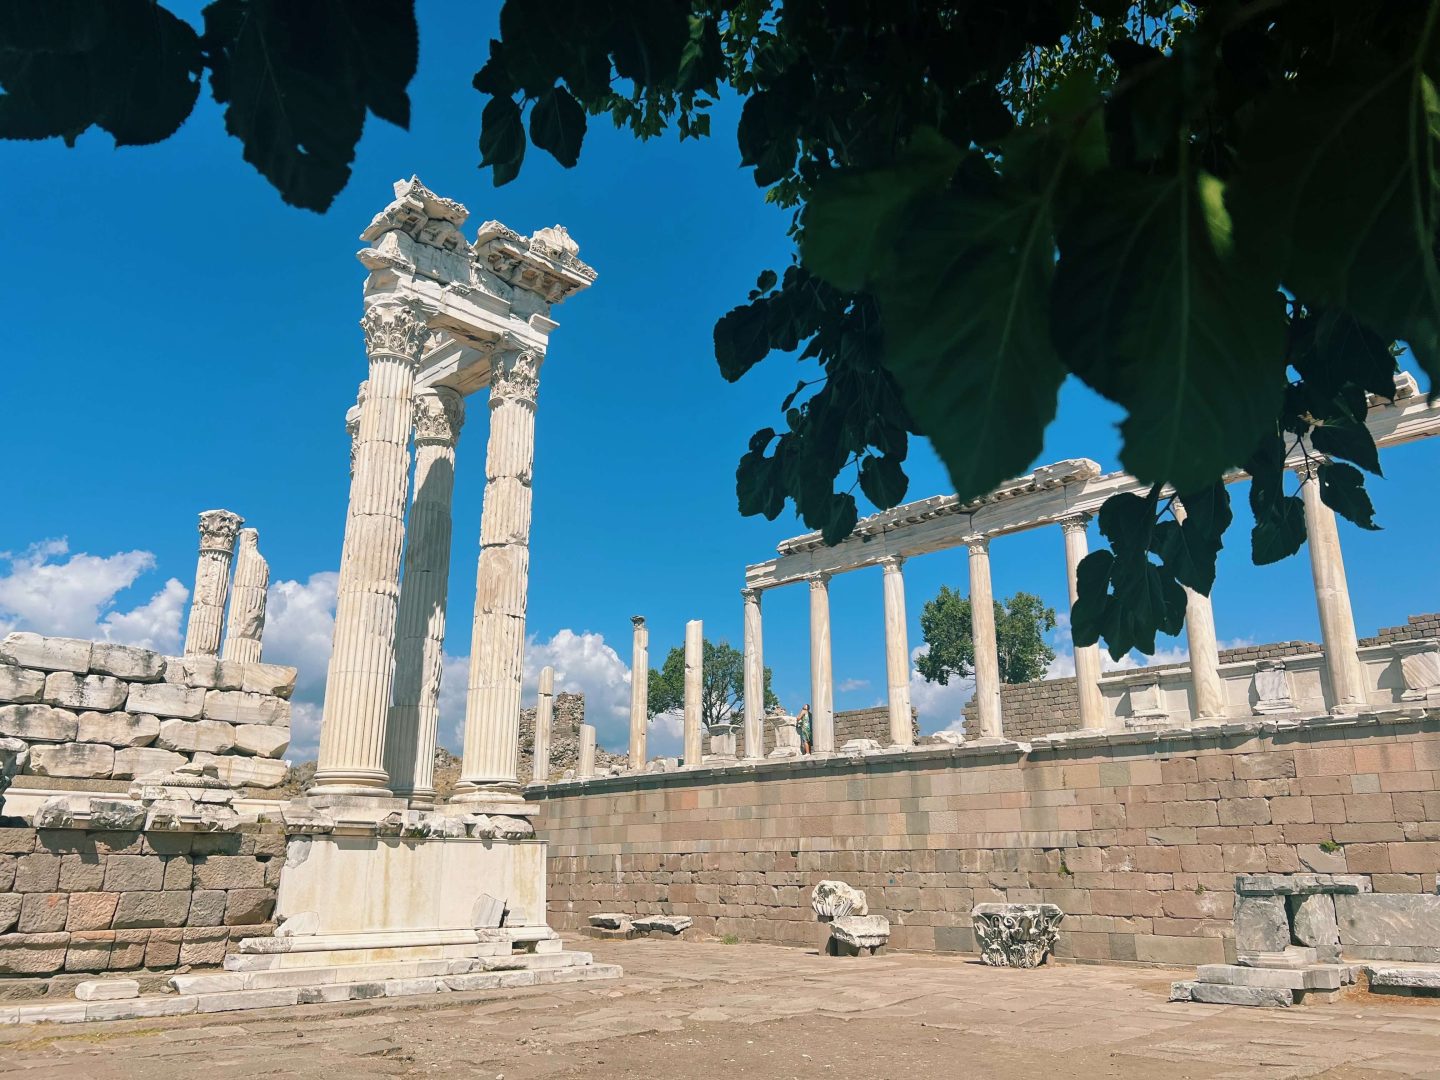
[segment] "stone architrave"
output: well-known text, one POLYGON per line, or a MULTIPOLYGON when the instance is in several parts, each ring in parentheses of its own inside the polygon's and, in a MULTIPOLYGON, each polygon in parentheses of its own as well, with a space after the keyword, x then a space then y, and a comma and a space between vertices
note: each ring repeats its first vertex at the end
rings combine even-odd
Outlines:
POLYGON ((1001 713, 999 660, 987 536, 970 536, 965 539, 969 554, 970 589, 975 676, 975 693, 980 738, 1003 738, 1003 725, 1001 713))
POLYGON ((702 620, 690 620, 685 627, 684 662, 683 732, 683 758, 687 767, 701 764, 703 753, 702 737, 703 727, 703 626, 702 620))
POLYGON ((809 591, 811 690, 812 753, 828 754, 835 752, 832 653, 828 583, 830 575, 816 572, 808 577, 809 591))
POLYGON ((1318 473, 1312 470, 1303 475, 1301 484, 1313 581, 1320 618, 1324 653, 1331 694, 1331 712, 1354 713, 1366 705, 1365 677, 1358 654, 1358 645, 1335 512, 1320 499, 1318 473))
POLYGON ((532 759, 532 782, 546 783, 549 779, 554 705, 554 667, 546 666, 539 672, 532 759))
MULTIPOLYGON (((1101 663, 1098 642, 1090 645, 1074 647, 1074 654, 1080 723, 1083 730, 1102 730, 1107 726, 1104 703, 1100 688, 1101 663)), ((1066 559, 1069 600, 1072 607, 1078 596, 1078 566, 1088 553, 1087 529, 1092 516, 1088 514, 1076 514, 1061 519, 1066 559)))
POLYGON ((244 519, 228 510, 210 510, 199 514, 200 547, 194 589, 183 650, 185 655, 219 656, 223 616, 229 590, 231 564, 237 536, 244 519))
POLYGON ((1257 660, 1254 682, 1256 700, 1254 711, 1258 714, 1289 713, 1296 710, 1284 661, 1277 659, 1257 660))
POLYGON ((765 704, 761 590, 741 589, 744 605, 743 628, 743 645, 744 737, 745 757, 752 760, 763 758, 765 741, 764 732, 765 704))
POLYGON ((983 964, 1000 967, 1034 968, 1043 964, 1053 948, 1064 913, 1057 905, 1043 903, 1036 904, 981 903, 972 909, 972 924, 983 964))
MULTIPOLYGON (((1226 712, 1224 686, 1219 667, 1219 654, 1212 598, 1184 585, 1186 600, 1186 628, 1191 680, 1195 706, 1193 720, 1212 720, 1224 718, 1226 712)), ((1172 511, 1177 522, 1183 524, 1187 514, 1178 497, 1172 503, 1172 511)))
POLYGON ((369 363, 369 379, 360 419, 338 582, 333 651, 328 668, 317 768, 312 795, 389 795, 384 765, 385 731, 393 687, 395 636, 409 467, 408 442, 413 421, 414 374, 431 335, 418 304, 370 304, 361 321, 369 363))
POLYGON ((643 616, 637 615, 632 617, 632 652, 628 765, 631 771, 642 771, 647 761, 648 712, 648 629, 643 616))
POLYGON ((240 530, 238 552, 235 559, 233 583, 222 660, 242 663, 260 663, 262 658, 262 643, 269 578, 269 565, 258 549, 258 529, 246 528, 240 530))
POLYGON ((461 774, 453 801, 476 803, 497 802, 520 807, 518 776, 518 734, 527 601, 535 420, 542 352, 532 347, 510 347, 494 355, 489 396, 490 422, 470 658, 461 774))
POLYGON ((582 723, 579 727, 579 739, 578 760, 576 772, 576 779, 583 781, 593 779, 595 772, 596 728, 592 725, 582 723))
POLYGON ((406 533, 404 567, 397 619, 394 695, 387 722, 385 764, 393 791, 419 809, 435 805, 434 766, 447 604, 456 444, 464 421, 464 402, 460 395, 447 387, 424 389, 414 397, 414 432, 415 462, 414 493, 406 533))
POLYGON ((888 711, 889 717, 890 745, 904 747, 914 746, 914 729, 911 711, 910 686, 910 663, 902 566, 904 560, 898 556, 887 556, 882 559, 888 711))

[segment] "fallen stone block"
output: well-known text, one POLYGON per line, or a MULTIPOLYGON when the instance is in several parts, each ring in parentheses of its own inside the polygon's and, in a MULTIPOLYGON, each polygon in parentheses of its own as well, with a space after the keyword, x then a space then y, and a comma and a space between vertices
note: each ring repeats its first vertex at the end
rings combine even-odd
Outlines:
POLYGON ((42 672, 0 663, 0 702, 27 704, 40 702, 45 690, 46 675, 42 672))
POLYGON ((1204 1003, 1273 1008, 1287 1008, 1294 1004, 1294 996, 1291 991, 1277 988, 1207 984, 1198 982, 1191 985, 1191 1000, 1204 1003))
POLYGON ((42 704, 15 704, 0 706, 0 736, 14 737, 28 743, 43 742, 62 743, 74 741, 77 730, 77 718, 75 713, 42 704))
POLYGON ((73 742, 54 745, 38 745, 31 748, 28 771, 34 775, 83 779, 105 779, 112 775, 114 767, 115 749, 109 745, 73 742))
POLYGON ((1435 991, 1440 992, 1440 965, 1419 965, 1411 967, 1398 967, 1369 964, 1364 966, 1372 989, 1397 989, 1435 991))
POLYGON ((134 714, 127 712, 107 712, 88 711, 78 714, 76 740, 81 742, 102 743, 119 748, 148 746, 154 742, 160 731, 160 721, 156 716, 148 714, 134 714))
POLYGON ((849 915, 835 919, 830 923, 829 956, 856 956, 868 954, 872 955, 884 948, 888 940, 890 929, 888 919, 877 915, 849 915))
POLYGON ((617 913, 597 913, 589 916, 587 920, 590 926, 603 929, 618 930, 623 929, 632 924, 629 915, 617 913))
POLYGON ((202 717, 207 689, 189 687, 168 682, 157 683, 133 684, 130 689, 127 705, 129 711, 148 713, 164 718, 198 720, 202 717))
POLYGON ((1171 985, 1169 1000, 1173 1002, 1188 1002, 1193 1000, 1192 991, 1196 984, 1194 981, 1174 981, 1171 985))
POLYGON ((295 987, 258 990, 247 990, 197 996, 197 1011, 201 1013, 211 1013, 276 1007, 297 1004, 299 989, 295 987))
POLYGON ((642 917, 632 920, 632 925, 638 930, 654 934, 673 937, 681 934, 693 925, 693 918, 687 916, 658 915, 642 917))
POLYGON ((58 671, 49 674, 46 679, 44 702, 54 706, 77 710, 113 711, 125 705, 129 689, 128 684, 115 677, 103 675, 79 675, 70 672, 58 671))
POLYGON ((90 661, 90 671, 113 676, 132 682, 157 682, 163 679, 167 659, 157 652, 139 647, 96 641, 92 646, 90 661))
POLYGON ((67 671, 82 674, 90 669, 92 642, 71 638, 49 637, 27 632, 12 632, 0 641, 0 663, 49 671, 67 671))
POLYGON ((103 979, 82 981, 76 985, 74 993, 77 999, 83 1001, 109 1001, 138 998, 140 993, 139 982, 133 979, 103 979))
POLYGON ((86 1006, 85 1020, 92 1021, 137 1019, 187 1015, 196 1011, 198 1000, 195 996, 168 995, 161 997, 148 997, 126 1000, 90 1003, 86 1006))
POLYGON ((1344 984, 1343 969, 1336 965, 1325 965, 1308 968, 1284 968, 1280 969, 1258 968, 1235 965, 1216 964, 1212 965, 1200 965, 1197 969, 1197 980, 1201 983, 1220 985, 1263 987, 1292 990, 1336 990, 1344 984))

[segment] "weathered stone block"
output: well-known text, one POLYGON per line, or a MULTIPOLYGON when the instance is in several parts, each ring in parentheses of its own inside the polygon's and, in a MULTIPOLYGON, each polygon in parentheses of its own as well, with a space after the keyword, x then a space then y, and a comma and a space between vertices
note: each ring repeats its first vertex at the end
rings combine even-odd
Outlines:
POLYGON ((279 760, 231 755, 217 755, 201 752, 194 755, 194 762, 199 765, 214 765, 220 779, 233 786, 273 787, 282 782, 288 770, 287 762, 279 760))
POLYGON ((10 933, 18 923, 24 897, 20 894, 12 893, 0 894, 0 934, 10 933))
POLYGON ((273 890, 262 888, 231 889, 226 893, 225 924, 229 926, 252 926, 267 922, 273 914, 275 903, 275 894, 273 890))
POLYGON ((166 968, 178 965, 183 934, 183 930, 178 928, 157 928, 150 931, 144 954, 144 965, 149 968, 166 968))
POLYGON ((156 744, 159 748, 190 754, 201 752, 223 753, 235 745, 234 729, 231 724, 210 720, 191 721, 174 719, 161 722, 156 744))
POLYGON ((85 981, 76 985, 74 993, 77 999, 83 1001, 112 1001, 139 998, 140 988, 138 981, 131 979, 105 979, 85 981))
POLYGON ((1204 1003, 1236 1005, 1255 1007, 1287 1008, 1294 1004, 1293 991, 1276 988, 1197 983, 1190 988, 1191 1000, 1204 1003))
POLYGON ((109 970, 134 970, 144 965, 150 936, 154 931, 147 929, 120 929, 113 932, 112 950, 110 956, 109 970))
POLYGON ((1338 895, 1334 897, 1340 942, 1345 946, 1440 948, 1440 894, 1370 894, 1338 895))
POLYGON ((60 932, 66 929, 68 909, 68 897, 62 893, 31 893, 24 895, 18 929, 21 934, 36 934, 60 932))
POLYGON ((157 682, 163 678, 167 658, 157 652, 139 647, 105 642, 94 642, 90 662, 90 671, 114 676, 132 682, 157 682))
POLYGON ((178 927, 184 925, 188 914, 191 896, 189 892, 129 892, 121 894, 114 919, 115 929, 134 929, 154 927, 178 927))
POLYGON ((1317 893, 1307 895, 1290 897, 1288 901, 1293 939, 1303 946, 1315 948, 1322 959, 1333 959, 1338 956, 1339 934, 1334 895, 1317 893))
POLYGON ((115 934, 112 930, 72 932, 65 959, 65 971, 70 972, 95 972, 107 970, 113 961, 115 934))
POLYGON ((291 720, 291 707, 289 702, 280 698, 254 693, 215 690, 207 692, 204 707, 204 718, 234 724, 289 725, 291 720))
POLYGON ((91 711, 78 714, 77 741, 104 744, 122 748, 147 746, 154 742, 160 731, 160 721, 154 715, 123 712, 104 713, 91 711))
POLYGON ((86 710, 111 711, 121 708, 125 703, 128 692, 128 685, 119 679, 104 675, 79 675, 70 672, 58 671, 47 675, 43 700, 50 705, 80 711, 86 710))
POLYGON ((107 779, 113 774, 115 755, 114 747, 101 744, 73 742, 56 745, 46 745, 36 746, 31 749, 29 772, 35 775, 57 777, 93 779, 107 779))
POLYGON ((243 684, 243 664, 206 656, 179 657, 168 660, 165 678, 167 682, 203 689, 240 690, 243 684))
POLYGON ((57 855, 45 853, 36 853, 19 857, 16 863, 16 874, 13 889, 17 892, 52 892, 57 890, 61 858, 57 855))
POLYGON ((7 664, 0 663, 0 702, 13 703, 36 703, 40 701, 44 693, 46 678, 45 673, 7 664))
POLYGON ((229 935, 228 929, 224 927, 214 928, 186 928, 183 933, 180 957, 180 963, 194 966, 203 965, 217 966, 224 961, 229 935))
POLYGON ((264 882, 263 866, 256 859, 246 856, 210 856, 196 859, 194 866, 194 878, 197 889, 211 889, 263 888, 264 882))
POLYGON ((64 928, 71 931, 91 931, 111 929, 119 897, 117 893, 91 892, 70 894, 67 923, 64 928))
POLYGON ((104 891, 114 893, 145 891, 159 891, 163 889, 166 863, 160 856, 142 855, 112 855, 107 858, 104 891))
POLYGON ((68 671, 83 674, 89 670, 92 647, 92 642, 71 638, 47 637, 27 632, 12 632, 0 641, 0 664, 8 664, 47 671, 68 671))
POLYGON ((113 775, 117 779, 140 779, 161 777, 176 770, 187 761, 185 755, 153 747, 132 747, 115 751, 113 775))
POLYGON ((127 705, 130 712, 150 713, 159 717, 198 720, 203 713, 206 689, 188 687, 167 682, 160 683, 136 684, 131 686, 127 705))
POLYGON ((70 935, 62 932, 30 935, 20 934, 11 934, 0 936, 0 974, 11 975, 49 975, 60 971, 64 966, 70 935))
POLYGON ((233 728, 235 750, 242 753, 264 758, 280 758, 289 746, 290 740, 290 732, 288 726, 278 726, 243 724, 233 728))
POLYGON ((42 704, 17 704, 0 706, 0 736, 9 736, 29 743, 42 742, 66 743, 75 740, 77 728, 77 719, 74 713, 42 704))
POLYGON ((243 664, 242 682, 241 689, 247 692, 287 699, 291 697, 296 684, 297 668, 284 665, 257 662, 243 664))
POLYGON ((206 927, 219 926, 225 924, 226 893, 220 890, 202 889, 193 893, 187 925, 206 927))

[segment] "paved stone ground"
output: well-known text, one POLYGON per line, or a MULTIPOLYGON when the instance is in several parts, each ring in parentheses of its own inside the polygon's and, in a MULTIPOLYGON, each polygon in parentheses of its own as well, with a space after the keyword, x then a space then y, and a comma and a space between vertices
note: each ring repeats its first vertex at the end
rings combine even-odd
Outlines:
POLYGON ((1322 1006, 1267 1011, 1165 1002, 1171 972, 1110 967, 1058 966, 1027 972, 989 969, 957 957, 901 955, 853 960, 829 959, 791 948, 643 941, 580 944, 628 969, 623 981, 493 994, 467 994, 122 1023, 0 1029, 0 1073, 36 1078, 306 1077, 327 1080, 436 1076, 515 1080, 565 1080, 652 1077, 721 1080, 731 1076, 859 1080, 961 1075, 994 1078, 1261 1078, 1320 1077, 1329 1080, 1390 1080, 1402 1076, 1440 1079, 1440 1002, 1359 997, 1322 1006))

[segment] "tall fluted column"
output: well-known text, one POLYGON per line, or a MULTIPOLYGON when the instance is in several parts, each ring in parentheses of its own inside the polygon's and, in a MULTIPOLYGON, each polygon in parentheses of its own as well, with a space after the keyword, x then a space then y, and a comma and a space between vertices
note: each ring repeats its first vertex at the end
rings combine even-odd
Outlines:
POLYGON ((744 600, 743 639, 744 744, 746 759, 760 759, 765 756, 764 727, 765 706, 761 590, 748 588, 741 591, 744 600))
MULTIPOLYGON (((1106 727, 1106 717, 1099 682, 1101 671, 1100 653, 1098 643, 1074 648, 1080 723, 1082 730, 1100 730, 1106 727)), ((1075 514, 1061 519, 1066 559, 1069 602, 1073 608, 1078 595, 1078 566, 1087 554, 1087 526, 1092 517, 1087 514, 1075 514)))
POLYGON ((414 398, 414 435, 415 457, 414 493, 408 522, 397 626, 394 693, 386 731, 385 765, 394 794, 408 798, 412 806, 429 807, 435 804, 434 765, 442 672, 452 528, 452 501, 456 445, 464 419, 464 399, 452 389, 440 387, 421 391, 414 398))
POLYGON ((579 739, 576 778, 580 780, 588 780, 594 777, 595 767, 596 727, 583 722, 579 727, 579 739))
POLYGON ((835 749, 835 737, 833 707, 833 681, 830 618, 828 591, 829 573, 816 573, 809 576, 810 650, 812 713, 812 749, 814 753, 833 753, 835 749))
POLYGON ((184 655, 219 656, 224 611, 230 584, 230 571, 237 535, 244 519, 228 510, 210 510, 199 514, 200 544, 195 583, 184 646, 184 655))
POLYGON ((903 577, 902 570, 903 558, 892 555, 882 558, 886 657, 888 693, 890 744, 894 746, 914 746, 914 728, 911 714, 909 654, 903 577))
MULTIPOLYGON (((1219 668, 1219 651, 1212 599, 1186 586, 1184 590, 1186 595, 1186 628, 1191 676, 1195 705, 1194 720, 1222 719, 1226 715, 1224 686, 1219 668)), ((1187 513, 1177 497, 1171 504, 1177 522, 1183 523, 1187 513)))
POLYGON ((258 529, 249 528, 240 530, 238 553, 235 560, 233 585, 222 658, 228 661, 247 663, 259 662, 262 657, 262 642, 269 577, 269 565, 258 550, 258 529))
POLYGON ((554 667, 547 666, 542 668, 539 675, 532 758, 532 782, 546 783, 549 779, 554 700, 554 667))
POLYGON ((541 353, 525 348, 498 354, 494 361, 489 401, 491 412, 472 637, 461 776, 455 790, 455 801, 476 803, 499 801, 518 811, 523 805, 518 794, 518 732, 525 635, 536 404, 541 353))
POLYGON ((1321 626, 1323 646, 1332 695, 1331 712, 1354 713, 1367 704, 1365 681, 1358 654, 1358 644, 1335 513, 1321 499, 1317 474, 1313 471, 1302 477, 1302 491, 1312 572, 1321 626))
POLYGON ((630 731, 628 764, 631 771, 642 771, 647 763, 648 713, 648 630, 643 616, 637 615, 632 617, 632 655, 630 709, 630 731))
POLYGON ((965 539, 969 552, 970 595, 972 615, 972 636, 975 658, 975 689, 981 738, 1003 738, 1003 730, 1001 712, 999 663, 987 537, 973 536, 965 539))
POLYGON ((430 333, 417 306, 381 303, 369 307, 361 321, 369 360, 369 380, 355 441, 355 457, 338 583, 333 649, 328 669, 317 767, 312 795, 388 794, 388 778, 384 767, 385 731, 393 684, 396 621, 409 467, 408 445, 413 419, 414 377, 430 333))
POLYGON ((683 757, 685 766, 699 766, 703 756, 703 623, 699 620, 690 620, 685 626, 684 666, 683 757))

